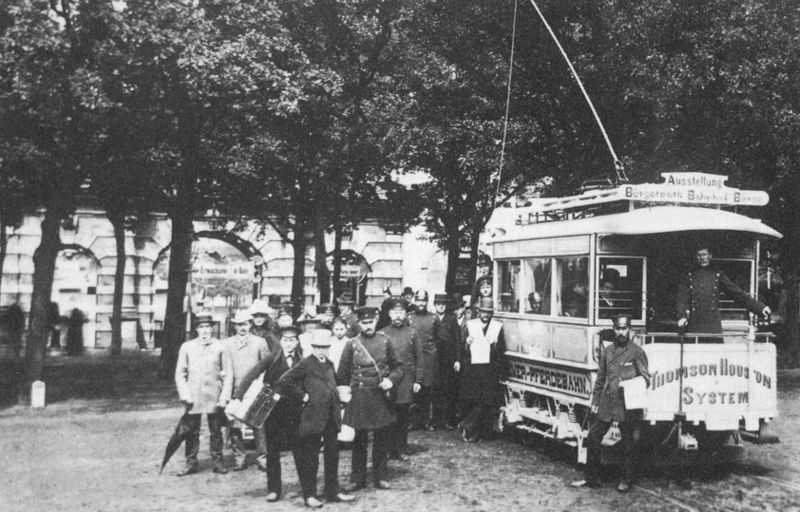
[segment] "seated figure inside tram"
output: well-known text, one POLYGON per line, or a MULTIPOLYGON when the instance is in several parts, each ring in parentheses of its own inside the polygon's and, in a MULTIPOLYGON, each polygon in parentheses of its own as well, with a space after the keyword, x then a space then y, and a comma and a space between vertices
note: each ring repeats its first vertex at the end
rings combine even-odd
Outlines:
POLYGON ((586 318, 588 309, 588 277, 584 275, 577 278, 571 285, 563 299, 564 306, 563 311, 564 316, 573 317, 586 318))
POLYGON ((619 290, 619 272, 611 268, 606 268, 598 290, 598 299, 597 306, 599 318, 613 318, 622 314, 630 314, 630 306, 624 298, 625 292, 619 290))

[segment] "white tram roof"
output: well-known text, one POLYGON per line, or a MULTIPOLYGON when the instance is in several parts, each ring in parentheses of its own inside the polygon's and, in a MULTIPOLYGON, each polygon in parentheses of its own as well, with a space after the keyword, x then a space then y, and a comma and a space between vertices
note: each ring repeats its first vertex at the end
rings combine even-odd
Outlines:
MULTIPOLYGON (((488 231, 495 231, 495 236, 487 242, 491 244, 517 240, 547 238, 594 234, 617 235, 643 235, 673 232, 696 231, 732 231, 749 233, 759 237, 771 237, 782 238, 781 234, 758 220, 729 211, 710 208, 682 206, 651 206, 639 208, 624 212, 574 219, 561 220, 518 225, 511 215, 499 215, 507 218, 507 222, 494 216, 487 227, 488 231)), ((520 214, 512 209, 504 209, 509 213, 520 214)))

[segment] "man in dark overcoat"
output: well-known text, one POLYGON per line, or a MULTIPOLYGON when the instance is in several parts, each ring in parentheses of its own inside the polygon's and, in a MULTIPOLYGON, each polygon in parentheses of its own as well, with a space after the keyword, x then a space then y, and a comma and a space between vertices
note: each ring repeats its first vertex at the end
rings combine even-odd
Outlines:
POLYGON ((414 328, 408 326, 407 315, 408 303, 403 297, 394 297, 390 302, 389 308, 390 324, 379 331, 388 337, 398 359, 403 364, 403 375, 398 384, 394 409, 397 420, 392 429, 392 442, 389 451, 390 458, 398 460, 409 460, 406 453, 409 424, 409 409, 414 400, 414 389, 416 384, 418 390, 421 376, 421 363, 423 359, 422 346, 414 328))
POLYGON ((493 319, 493 301, 491 297, 482 297, 477 304, 478 318, 467 321, 467 338, 458 347, 455 369, 461 375, 461 398, 464 403, 465 416, 461 423, 461 437, 466 442, 474 442, 491 434, 493 420, 502 395, 500 377, 506 373, 505 342, 501 323, 493 319))
POLYGON ((366 487, 367 448, 369 431, 373 432, 372 464, 374 484, 377 489, 390 489, 387 479, 387 457, 391 439, 390 426, 397 420, 391 403, 385 392, 397 387, 403 376, 403 365, 398 359, 392 343, 386 335, 375 331, 378 314, 378 308, 362 307, 357 310, 361 333, 346 345, 340 361, 337 377, 337 384, 351 386, 351 401, 346 407, 343 422, 356 430, 353 445, 351 484, 344 490, 348 493, 366 487))
MULTIPOLYGON (((297 442, 297 434, 302 408, 301 402, 287 398, 277 403, 264 424, 266 443, 266 465, 268 493, 266 499, 270 503, 281 498, 282 490, 280 454, 282 449, 293 449, 297 442)), ((264 373, 263 383, 274 390, 276 383, 283 374, 301 361, 304 357, 300 351, 298 338, 299 330, 297 326, 287 326, 282 328, 278 351, 271 353, 251 368, 243 378, 236 394, 236 398, 241 400, 250 385, 260 374, 264 373)))
POLYGON ((359 327, 358 318, 354 310, 355 302, 353 299, 352 294, 348 292, 343 292, 338 299, 339 310, 340 316, 344 321, 347 327, 346 337, 353 338, 359 334, 359 327))
POLYGON ((351 502, 355 497, 340 492, 338 478, 339 449, 337 435, 341 428, 341 407, 336 386, 336 376, 332 362, 326 357, 332 343, 331 333, 323 328, 313 333, 310 341, 313 353, 283 375, 276 384, 276 391, 279 398, 284 395, 305 404, 300 419, 298 434, 299 438, 293 453, 300 481, 305 504, 312 508, 319 508, 323 504, 317 497, 317 477, 320 447, 324 447, 324 475, 325 497, 328 502, 351 502))
POLYGON ((425 289, 416 290, 414 303, 415 309, 409 316, 408 324, 414 329, 417 339, 421 346, 423 358, 419 361, 417 374, 413 390, 417 412, 411 415, 410 422, 413 427, 417 427, 427 430, 434 430, 432 405, 433 401, 434 385, 438 378, 438 351, 435 334, 439 318, 428 311, 428 293, 425 289))
MULTIPOLYGON (((462 343, 462 331, 452 307, 451 299, 445 294, 435 294, 434 299, 434 306, 437 319, 435 334, 435 341, 438 351, 438 380, 433 384, 434 396, 434 424, 454 429, 457 423, 456 406, 458 399, 458 383, 454 369, 454 364, 456 360, 456 347, 462 343)), ((456 306, 464 303, 459 295, 456 306)))
POLYGON ((601 443, 612 422, 616 422, 620 430, 624 453, 624 476, 617 488, 621 492, 629 492, 634 476, 634 466, 636 445, 634 418, 626 412, 621 382, 641 375, 649 385, 649 374, 647 357, 643 349, 631 341, 630 316, 620 315, 613 319, 615 336, 614 343, 603 350, 598 365, 598 371, 591 402, 591 412, 596 415, 587 435, 587 463, 585 467, 585 479, 571 483, 576 487, 597 485, 599 481, 601 457, 601 443))
MULTIPOLYGON (((707 245, 699 245, 695 254, 696 267, 686 275, 679 285, 677 296, 676 312, 679 327, 686 327, 690 333, 722 333, 720 309, 720 290, 724 290, 736 303, 743 305, 752 312, 766 316, 771 313, 770 308, 754 299, 741 289, 722 271, 713 269, 710 264, 712 257, 711 252, 707 245)), ((721 341, 718 337, 713 341, 721 341)))

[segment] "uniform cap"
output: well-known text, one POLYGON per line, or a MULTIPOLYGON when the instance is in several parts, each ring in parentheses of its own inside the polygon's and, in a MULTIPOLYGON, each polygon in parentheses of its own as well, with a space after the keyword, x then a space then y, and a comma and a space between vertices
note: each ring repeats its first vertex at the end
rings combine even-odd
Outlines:
POLYGON ((396 309, 400 309, 407 310, 409 305, 408 301, 403 297, 393 297, 389 299, 389 310, 396 309))
POLYGON ((379 312, 378 308, 368 306, 364 306, 357 309, 356 312, 359 321, 370 321, 374 319, 378 316, 379 312))
POLYGON ((630 315, 622 314, 623 315, 618 315, 613 318, 613 326, 616 328, 630 328, 631 324, 631 319, 630 315))

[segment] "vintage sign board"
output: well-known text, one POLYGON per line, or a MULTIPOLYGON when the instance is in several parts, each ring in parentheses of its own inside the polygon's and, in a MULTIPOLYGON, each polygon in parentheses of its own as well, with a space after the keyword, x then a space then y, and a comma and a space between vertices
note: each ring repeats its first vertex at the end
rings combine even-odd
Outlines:
POLYGON ((577 402, 588 404, 592 392, 593 380, 590 372, 533 361, 527 358, 515 357, 513 353, 506 352, 506 356, 509 361, 510 368, 509 383, 519 385, 523 389, 542 394, 558 397, 567 396, 577 400, 577 402))

